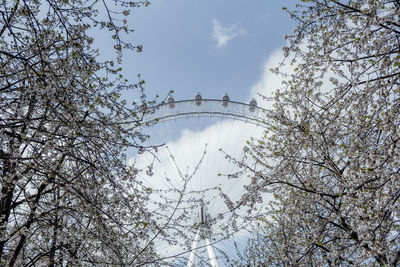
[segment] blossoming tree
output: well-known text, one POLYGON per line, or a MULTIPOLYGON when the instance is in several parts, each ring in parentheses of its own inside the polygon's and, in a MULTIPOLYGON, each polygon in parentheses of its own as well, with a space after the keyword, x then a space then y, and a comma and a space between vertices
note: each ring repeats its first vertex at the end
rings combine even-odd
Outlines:
POLYGON ((0 266, 83 266, 88 265, 109 266, 138 265, 142 262, 156 259, 149 232, 157 229, 144 205, 149 191, 136 181, 134 169, 126 167, 124 151, 131 147, 140 147, 141 134, 134 126, 140 119, 135 112, 136 104, 128 105, 120 97, 124 90, 132 90, 137 93, 138 102, 144 100, 142 81, 130 85, 119 73, 120 69, 117 64, 121 61, 124 48, 141 52, 142 46, 123 41, 123 35, 129 31, 126 18, 132 8, 149 5, 147 1, 143 2, 115 0, 111 10, 105 1, 50 0, 44 1, 15 0, 0 2, 0 221, 0 266), (110 34, 116 54, 116 63, 112 60, 101 62, 97 59, 99 52, 94 48, 92 34, 99 30, 110 34), (129 120, 132 124, 120 123, 129 120))
POLYGON ((252 185, 247 188, 253 199, 258 200, 261 192, 269 192, 274 198, 266 215, 260 219, 259 235, 252 240, 243 261, 255 266, 301 265, 312 266, 343 266, 347 265, 366 266, 398 266, 400 262, 400 148, 400 2, 389 0, 302 0, 294 11, 287 12, 299 23, 292 35, 286 36, 289 45, 283 49, 287 60, 272 71, 283 76, 284 88, 276 91, 274 108, 265 116, 269 130, 264 137, 249 143, 250 154, 258 163, 247 167, 253 171, 252 185))

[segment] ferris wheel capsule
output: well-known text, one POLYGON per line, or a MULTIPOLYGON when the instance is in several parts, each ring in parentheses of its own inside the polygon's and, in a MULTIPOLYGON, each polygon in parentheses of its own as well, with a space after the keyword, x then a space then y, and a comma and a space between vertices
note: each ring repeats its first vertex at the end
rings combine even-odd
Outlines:
POLYGON ((199 105, 197 106, 201 105, 202 98, 200 93, 198 92, 195 96, 194 98, 195 100, 196 105, 199 105))
POLYGON ((255 99, 253 98, 250 102, 249 110, 252 112, 254 112, 256 107, 257 107, 257 103, 255 99))
POLYGON ((229 103, 230 98, 229 97, 227 93, 225 93, 222 98, 222 102, 223 100, 222 105, 225 107, 227 107, 229 103))
POLYGON ((166 101, 168 105, 170 109, 171 107, 171 109, 175 107, 175 103, 174 98, 170 95, 169 94, 166 100, 166 101))

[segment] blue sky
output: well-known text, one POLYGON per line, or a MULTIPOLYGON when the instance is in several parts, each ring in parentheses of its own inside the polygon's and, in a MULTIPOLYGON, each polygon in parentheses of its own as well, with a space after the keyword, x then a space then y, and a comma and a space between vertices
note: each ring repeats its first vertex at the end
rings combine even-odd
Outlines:
POLYGON ((204 98, 220 98, 226 91, 234 101, 247 101, 251 87, 256 83, 263 71, 263 65, 275 49, 280 49, 285 43, 283 35, 289 32, 294 25, 281 7, 293 5, 293 1, 268 1, 254 0, 250 1, 238 0, 233 1, 221 0, 209 1, 189 0, 154 0, 149 7, 135 9, 130 16, 128 22, 136 31, 128 36, 134 43, 139 43, 143 45, 143 52, 139 54, 135 53, 126 53, 123 66, 125 76, 135 80, 136 74, 140 73, 146 82, 146 89, 149 96, 157 94, 165 97, 169 90, 174 90, 175 99, 190 99, 198 90, 204 98))

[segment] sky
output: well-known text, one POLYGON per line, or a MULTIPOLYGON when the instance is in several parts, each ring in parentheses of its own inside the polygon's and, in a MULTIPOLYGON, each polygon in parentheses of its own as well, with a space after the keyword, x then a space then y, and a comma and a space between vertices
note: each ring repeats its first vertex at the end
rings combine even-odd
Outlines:
MULTIPOLYGON (((193 99, 195 93, 200 92, 203 98, 220 99, 224 93, 228 94, 231 100, 248 103, 253 97, 257 97, 259 106, 269 108, 271 103, 261 101, 257 93, 270 96, 274 90, 281 88, 280 79, 270 74, 269 69, 275 66, 283 59, 282 48, 285 44, 284 33, 290 33, 295 25, 281 7, 292 7, 296 1, 226 0, 191 0, 153 0, 150 6, 133 10, 128 22, 136 31, 128 36, 133 43, 143 45, 143 51, 139 53, 125 53, 123 64, 123 75, 134 82, 139 72, 145 81, 146 94, 151 99, 158 94, 161 101, 172 89, 175 100, 193 99)), ((263 136, 263 128, 237 121, 214 119, 205 119, 192 118, 164 123, 143 130, 151 136, 150 144, 166 144, 154 155, 146 153, 140 155, 133 153, 129 154, 128 164, 134 164, 139 171, 138 177, 147 185, 157 189, 170 189, 182 187, 182 175, 192 176, 188 186, 188 191, 208 190, 206 194, 188 195, 198 201, 205 198, 210 216, 216 217, 221 214, 225 214, 224 218, 214 225, 215 236, 218 236, 218 231, 230 221, 229 210, 223 198, 218 194, 218 190, 226 194, 234 201, 239 201, 241 196, 245 191, 243 187, 249 180, 246 175, 229 180, 227 175, 238 170, 238 166, 228 161, 220 149, 233 157, 240 158, 247 139, 263 136)), ((238 233, 233 239, 216 244, 216 248, 226 251, 232 251, 234 238, 244 245, 249 233, 238 233)), ((182 250, 183 246, 179 248, 168 246, 162 248, 163 256, 169 256, 182 250)), ((193 224, 196 216, 196 209, 190 209, 188 225, 193 224)), ((165 197, 177 197, 172 193, 161 193, 165 197)), ((155 194, 153 199, 161 202, 161 196, 155 194)), ((194 237, 196 230, 192 229, 187 232, 194 237)))
MULTIPOLYGON (((134 43, 143 44, 143 51, 139 53, 130 53, 125 55, 123 67, 125 76, 134 79, 139 72, 146 83, 146 90, 149 96, 159 95, 165 97, 169 90, 174 90, 174 98, 179 99, 191 99, 198 90, 204 98, 221 98, 224 93, 228 93, 232 100, 241 101, 248 101, 251 88, 260 78, 264 71, 264 65, 274 51, 281 48, 285 43, 283 35, 291 30, 294 24, 282 10, 284 6, 293 6, 294 1, 236 0, 232 1, 224 0, 205 1, 193 0, 154 0, 149 7, 134 9, 128 22, 136 31, 128 36, 134 43)), ((266 88, 267 92, 274 88, 266 88)))

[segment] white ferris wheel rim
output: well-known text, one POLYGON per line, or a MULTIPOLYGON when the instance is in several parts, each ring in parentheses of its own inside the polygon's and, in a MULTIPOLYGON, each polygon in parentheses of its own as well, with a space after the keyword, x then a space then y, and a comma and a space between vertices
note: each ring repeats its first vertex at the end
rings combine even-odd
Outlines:
MULTIPOLYGON (((268 110, 258 106, 254 98, 248 103, 236 101, 232 101, 228 99, 196 99, 197 94, 194 99, 190 99, 175 101, 172 97, 168 96, 167 100, 157 105, 149 107, 145 104, 142 104, 141 108, 138 112, 140 119, 140 127, 147 127, 166 121, 194 117, 216 117, 239 120, 253 124, 260 127, 265 127, 265 122, 264 117, 268 110)), ((272 101, 272 98, 265 98, 266 101, 272 101)))

